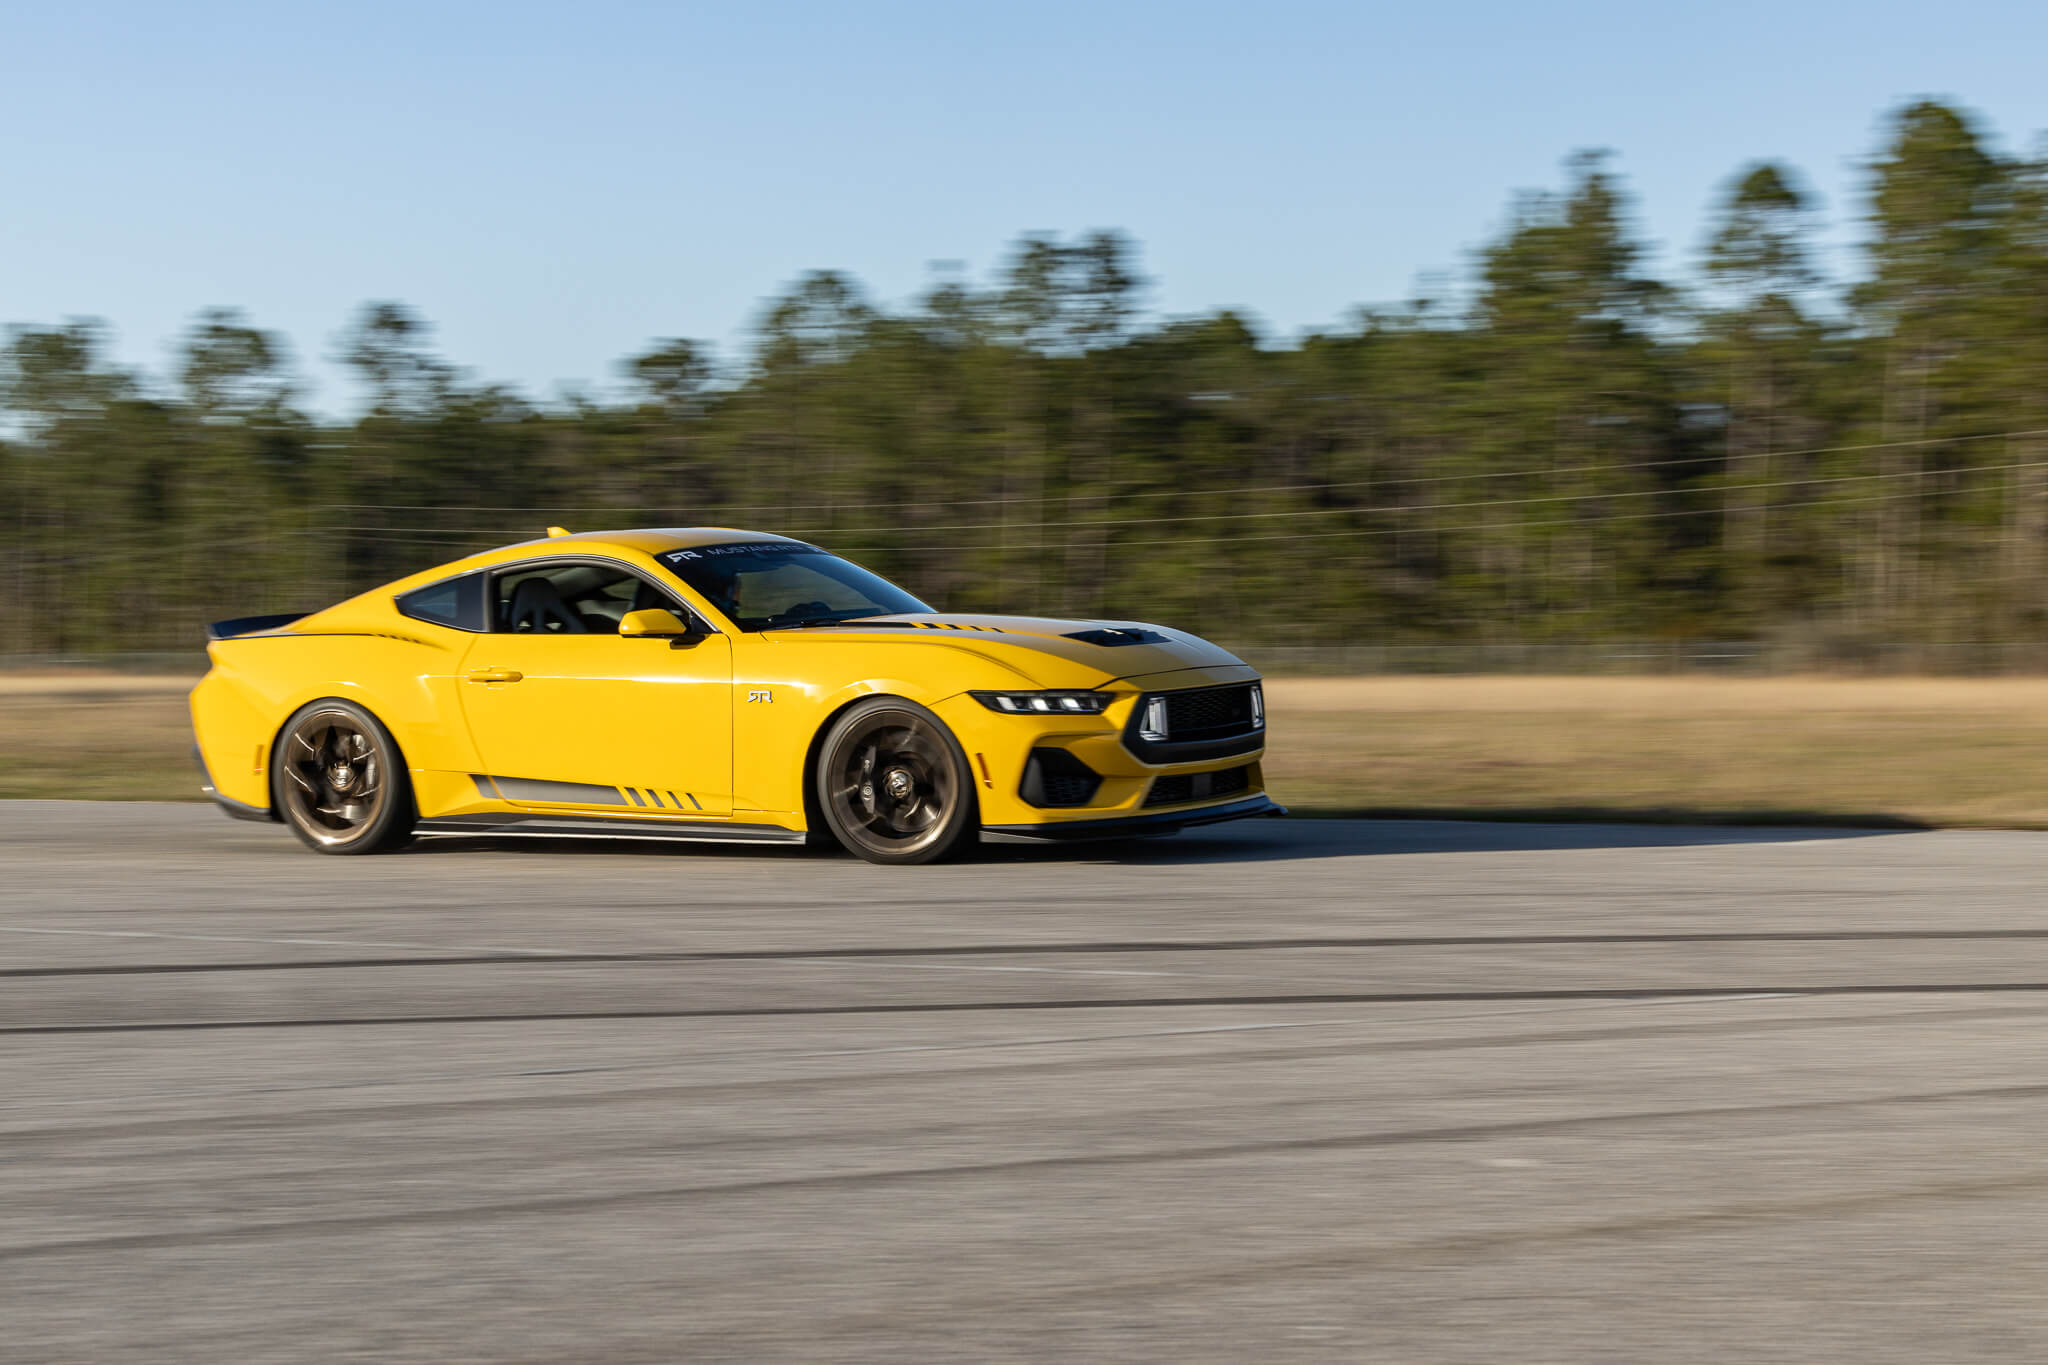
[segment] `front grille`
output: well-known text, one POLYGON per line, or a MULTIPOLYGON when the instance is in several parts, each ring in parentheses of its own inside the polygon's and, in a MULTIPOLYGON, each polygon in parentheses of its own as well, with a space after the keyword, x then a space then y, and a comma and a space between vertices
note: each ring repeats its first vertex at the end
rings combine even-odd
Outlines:
POLYGON ((1162 776, 1155 780, 1143 803, 1147 807, 1178 804, 1230 795, 1246 790, 1250 784, 1250 765, 1208 773, 1162 776))
POLYGON ((1253 727, 1252 684, 1230 686, 1166 693, 1167 739, 1171 742, 1193 742, 1239 734, 1253 727))
POLYGON ((1263 746, 1264 729, 1258 682, 1250 682, 1141 695, 1124 732, 1124 747, 1142 761, 1155 764, 1184 763, 1251 753, 1263 746))

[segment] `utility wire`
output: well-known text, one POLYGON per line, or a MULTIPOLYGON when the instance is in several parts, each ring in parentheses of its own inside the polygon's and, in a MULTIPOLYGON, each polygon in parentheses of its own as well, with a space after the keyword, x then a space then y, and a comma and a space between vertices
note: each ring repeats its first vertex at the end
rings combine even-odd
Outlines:
MULTIPOLYGON (((1928 469, 1707 485, 1685 490, 1662 488, 1632 489, 1522 497, 1360 507, 1275 509, 1266 511, 1015 522, 960 523, 910 527, 792 527, 789 534, 846 537, 882 535, 923 535, 941 531, 1001 530, 1027 532, 1083 528, 1347 516, 1366 517, 1410 516, 1429 512, 1608 501, 1696 493, 1724 494, 1735 492, 1838 485, 1888 480, 1939 478, 1957 474, 1971 475, 2048 467, 2048 461, 2026 461, 1973 467, 1966 471, 1928 469)), ((385 532, 440 538, 503 536, 536 539, 502 527, 468 527, 413 531, 402 528, 379 528, 385 532)))

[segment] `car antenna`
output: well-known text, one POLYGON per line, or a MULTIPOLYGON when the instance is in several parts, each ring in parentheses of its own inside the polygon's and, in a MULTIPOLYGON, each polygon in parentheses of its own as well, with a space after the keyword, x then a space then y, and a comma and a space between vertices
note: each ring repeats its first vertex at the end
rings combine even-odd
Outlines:
POLYGON ((565 527, 551 525, 546 528, 546 534, 548 538, 554 538, 569 535, 570 533, 565 527))

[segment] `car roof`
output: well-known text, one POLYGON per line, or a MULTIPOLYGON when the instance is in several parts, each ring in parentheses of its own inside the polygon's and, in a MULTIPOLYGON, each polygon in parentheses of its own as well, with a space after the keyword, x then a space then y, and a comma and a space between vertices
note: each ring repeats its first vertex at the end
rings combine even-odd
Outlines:
POLYGON ((794 544, 806 543, 789 537, 728 527, 684 527, 592 531, 551 535, 488 550, 441 567, 441 571, 489 566, 542 555, 626 549, 654 556, 672 550, 730 543, 763 542, 794 544))

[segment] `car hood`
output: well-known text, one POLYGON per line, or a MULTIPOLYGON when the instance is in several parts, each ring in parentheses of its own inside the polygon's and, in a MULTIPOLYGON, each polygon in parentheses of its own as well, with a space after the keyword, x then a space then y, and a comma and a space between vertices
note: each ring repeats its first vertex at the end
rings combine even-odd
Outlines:
MULTIPOLYGON (((933 612, 881 616, 835 625, 777 630, 770 635, 811 639, 829 636, 900 641, 915 638, 998 653, 1021 651, 1098 673, 1104 681, 1191 669, 1246 666, 1235 655, 1194 635, 1157 625, 1113 620, 1089 620, 933 612)), ((1013 661, 1030 673, 1029 659, 1017 659, 1013 661)))

